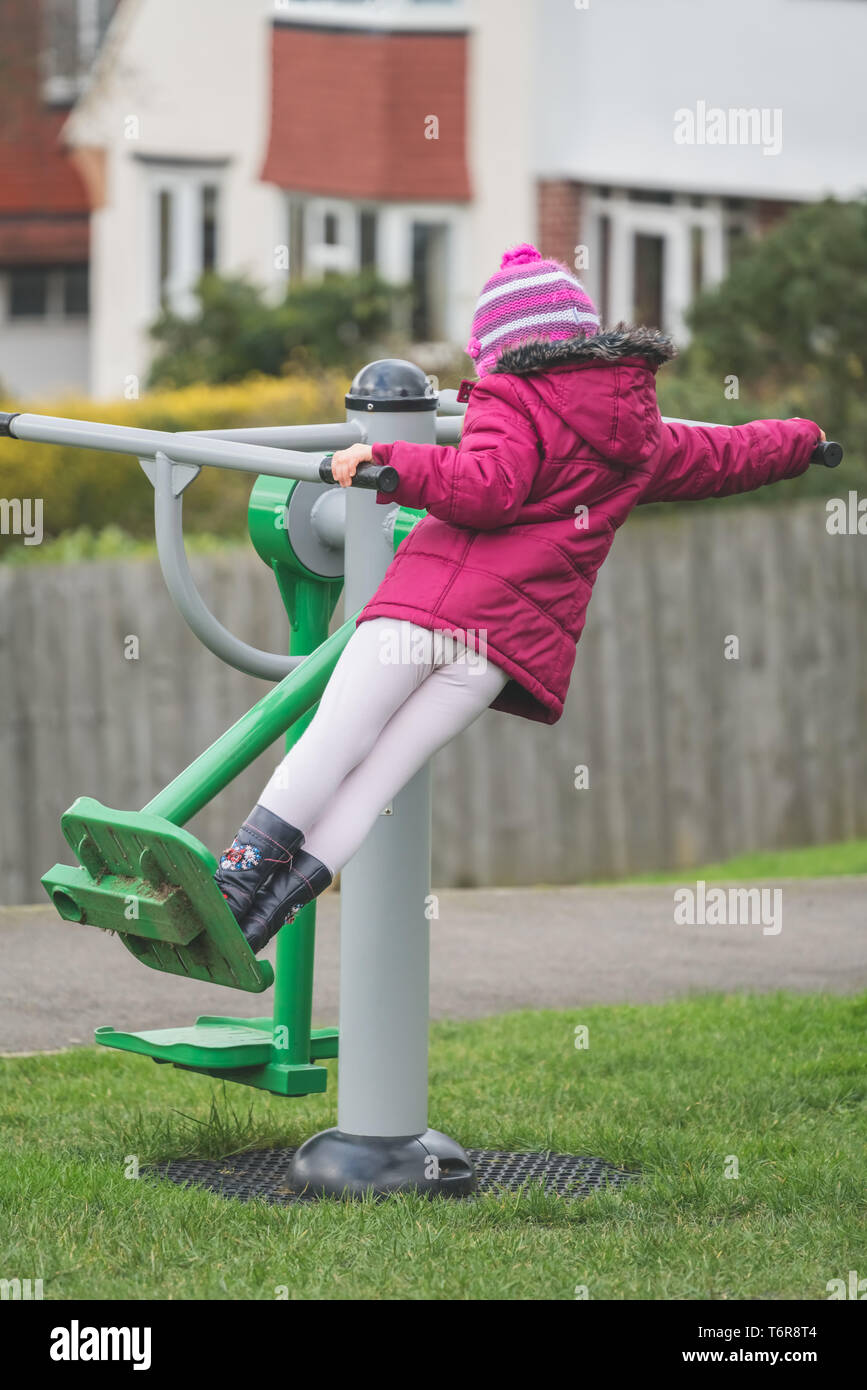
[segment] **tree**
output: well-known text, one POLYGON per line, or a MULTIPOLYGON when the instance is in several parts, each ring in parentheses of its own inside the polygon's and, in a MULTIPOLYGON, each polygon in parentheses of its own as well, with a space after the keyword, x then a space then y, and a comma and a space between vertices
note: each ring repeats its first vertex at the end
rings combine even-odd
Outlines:
POLYGON ((776 388, 798 381, 817 384, 830 425, 838 432, 845 428, 854 396, 863 393, 867 369, 867 200, 845 202, 829 199, 800 207, 745 253, 722 284, 698 298, 689 317, 694 336, 690 350, 723 374, 735 373, 743 380, 776 388))

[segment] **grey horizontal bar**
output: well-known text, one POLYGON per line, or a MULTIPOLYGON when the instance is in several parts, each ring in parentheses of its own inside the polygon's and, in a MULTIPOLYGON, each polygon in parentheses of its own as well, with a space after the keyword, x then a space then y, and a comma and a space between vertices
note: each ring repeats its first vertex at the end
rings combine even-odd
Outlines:
POLYGON ((248 443, 241 443, 191 434, 181 434, 22 413, 15 416, 10 424, 14 438, 88 448, 109 452, 128 453, 138 458, 153 459, 159 452, 174 461, 315 482, 320 482, 319 465, 323 454, 310 454, 248 443))
MULTIPOLYGON (((457 444, 460 440, 463 423, 464 408, 462 407, 459 415, 457 411, 447 413, 445 416, 438 414, 436 422, 436 439, 438 444, 457 444)), ((717 428, 716 423, 679 419, 671 417, 662 417, 664 423, 678 424, 717 428)), ((440 392, 440 398, 442 404, 442 397, 450 393, 440 392)))
POLYGON ((710 422, 687 419, 683 419, 675 417, 661 417, 663 423, 670 424, 678 424, 693 427, 697 427, 714 428, 718 427, 718 422, 710 422))
POLYGON ((467 405, 457 401, 457 391, 450 389, 440 391, 437 409, 439 414, 445 416, 461 416, 466 413, 467 405))
POLYGON ((253 427, 235 429, 183 431, 183 435, 268 446, 285 449, 334 451, 363 440, 364 432, 357 422, 343 422, 332 424, 310 425, 253 427))
POLYGON ((436 420, 436 439, 438 444, 457 444, 460 440, 463 423, 463 417, 447 417, 443 418, 438 416, 436 420))

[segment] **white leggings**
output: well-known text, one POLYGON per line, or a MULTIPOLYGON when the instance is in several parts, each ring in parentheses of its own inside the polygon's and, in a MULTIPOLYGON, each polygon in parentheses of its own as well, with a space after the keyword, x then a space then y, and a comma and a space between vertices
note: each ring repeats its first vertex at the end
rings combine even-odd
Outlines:
POLYGON ((335 873, 353 856, 379 815, 395 795, 440 747, 469 725, 489 706, 508 680, 507 674, 460 641, 457 634, 430 630, 405 621, 377 617, 358 625, 337 663, 311 723, 274 772, 258 803, 305 833, 304 848, 335 873))

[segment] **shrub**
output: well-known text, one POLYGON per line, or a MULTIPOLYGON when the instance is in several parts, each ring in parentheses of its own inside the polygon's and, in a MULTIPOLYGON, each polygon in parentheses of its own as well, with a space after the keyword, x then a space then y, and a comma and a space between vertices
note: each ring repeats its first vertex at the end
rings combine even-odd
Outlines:
POLYGON ((690 316, 695 352, 721 372, 737 374, 743 383, 748 380, 754 389, 796 390, 820 415, 829 432, 845 430, 863 392, 867 371, 867 200, 844 202, 829 199, 797 208, 738 260, 724 283, 697 299, 690 316))
MULTIPOLYGON (((42 498, 44 535, 53 536, 84 526, 97 532, 108 526, 118 526, 134 537, 149 538, 153 531, 153 491, 137 461, 133 457, 3 438, 0 442, 0 498, 42 498)), ((344 419, 345 377, 333 371, 315 376, 294 375, 283 379, 258 377, 230 386, 193 386, 177 391, 153 392, 134 402, 98 402, 75 397, 30 406, 33 412, 169 431, 334 421, 344 419)), ((246 525, 246 504, 253 476, 205 467, 185 494, 185 529, 222 535, 242 534, 246 525)), ((1 552, 22 544, 20 536, 0 537, 1 552)), ((5 401, 0 409, 21 410, 21 403, 5 401)))
POLYGON ((255 372, 281 376, 288 367, 311 369, 338 365, 351 374, 378 352, 372 346, 384 342, 396 323, 405 295, 368 271, 354 275, 335 275, 291 286, 281 303, 266 303, 261 291, 242 277, 203 276, 197 285, 198 313, 186 318, 165 310, 150 332, 161 347, 151 367, 150 385, 180 387, 195 382, 233 382, 255 372))
POLYGON ((662 369, 658 378, 658 399, 663 416, 709 421, 717 424, 738 425, 754 419, 782 419, 799 416, 816 420, 831 438, 839 439, 846 449, 843 465, 835 470, 814 466, 799 478, 718 501, 712 505, 729 506, 750 503, 774 504, 807 496, 840 496, 852 488, 867 494, 867 401, 854 402, 849 411, 847 424, 842 428, 822 403, 823 393, 809 372, 786 385, 749 377, 740 380, 739 399, 729 400, 725 395, 727 372, 715 371, 700 349, 691 347, 680 360, 662 369))
POLYGON ((759 501, 781 501, 785 496, 836 495, 851 488, 867 490, 867 403, 862 386, 867 375, 867 199, 845 202, 829 199, 795 209, 766 236, 747 247, 724 282, 697 298, 689 315, 693 341, 680 360, 659 375, 659 397, 663 414, 733 424, 753 419, 801 416, 815 420, 829 436, 843 443, 847 454, 841 471, 812 468, 803 479, 749 495, 759 501), (739 399, 726 400, 725 382, 737 377, 739 399))

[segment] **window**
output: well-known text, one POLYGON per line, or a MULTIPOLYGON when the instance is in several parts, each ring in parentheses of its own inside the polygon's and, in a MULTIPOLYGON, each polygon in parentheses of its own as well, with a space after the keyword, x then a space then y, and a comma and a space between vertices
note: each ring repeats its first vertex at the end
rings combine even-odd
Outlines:
POLYGON ((659 327, 687 343, 689 339, 688 309, 695 297, 718 283, 760 226, 759 209, 755 200, 703 193, 668 193, 664 190, 636 198, 627 188, 597 187, 586 190, 583 213, 593 231, 588 286, 598 305, 603 322, 636 321, 659 327))
POLYGON ((747 246, 746 228, 741 223, 728 223, 725 230, 726 260, 726 265, 728 269, 740 258, 747 246))
POLYGON ((598 290, 598 309, 603 329, 610 320, 611 217, 607 214, 601 214, 598 219, 598 270, 597 274, 598 290))
POLYGON ((289 206, 289 278, 291 283, 297 282, 303 278, 304 273, 305 241, 304 233, 305 213, 305 206, 303 202, 297 199, 291 199, 289 206))
POLYGON ((88 74, 119 0, 42 0, 42 47, 43 97, 48 103, 71 104, 84 88, 88 74))
POLYGON ((358 268, 358 239, 359 223, 356 205, 352 201, 309 199, 304 202, 304 273, 310 275, 349 274, 358 268))
POLYGON ((9 319, 45 318, 54 319, 84 316, 88 311, 88 266, 43 266, 11 268, 7 273, 8 292, 7 299, 7 311, 9 319))
POLYGON ((65 317, 72 317, 86 315, 89 310, 89 270, 87 266, 76 266, 63 269, 62 276, 63 312, 65 317))
POLYGON ((378 212, 376 208, 347 201, 323 200, 292 194, 288 199, 288 267, 290 284, 312 275, 350 274, 359 270, 376 268, 378 257, 378 212))
POLYGON ((661 236, 636 233, 634 240, 634 285, 635 319, 637 323, 655 327, 663 324, 662 286, 663 280, 665 239, 661 236))
POLYGON ((217 261, 217 239, 218 187, 208 184, 201 187, 201 262, 203 271, 212 271, 216 269, 217 261))
POLYGON ((458 316, 458 298, 453 281, 455 246, 466 234, 463 209, 436 203, 387 203, 323 198, 290 191, 286 199, 289 285, 320 277, 375 271, 386 282, 404 289, 412 285, 412 293, 401 294, 398 312, 401 333, 412 336, 416 343, 440 344, 464 334, 465 326, 458 316))
POLYGON ((359 263, 361 269, 372 269, 376 267, 377 252, 376 239, 377 224, 376 213, 369 209, 362 209, 359 214, 359 263))
POLYGON ((9 281, 9 316, 14 318, 43 316, 47 313, 49 272, 42 268, 21 268, 10 272, 9 281))
POLYGON ((160 190, 158 194, 158 288, 160 307, 166 307, 172 266, 171 250, 172 242, 172 193, 167 190, 160 190))
POLYGON ((672 205, 674 196, 671 192, 652 189, 628 189, 627 196, 629 201, 639 203, 649 203, 657 205, 672 205))
POLYGON ((193 292, 202 273, 219 269, 221 252, 220 237, 222 189, 220 174, 224 161, 214 161, 213 166, 180 160, 163 162, 139 157, 146 168, 146 191, 151 242, 151 268, 149 276, 154 309, 167 308, 182 315, 194 312, 196 306, 193 292))
POLYGON ((446 224, 414 222, 412 226, 412 275, 413 297, 411 329, 415 341, 438 341, 444 338, 444 313, 447 291, 446 272, 448 229, 446 224))
POLYGON ((697 225, 691 225, 690 231, 691 294, 694 299, 700 292, 704 282, 704 229, 697 225))

